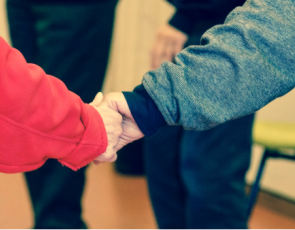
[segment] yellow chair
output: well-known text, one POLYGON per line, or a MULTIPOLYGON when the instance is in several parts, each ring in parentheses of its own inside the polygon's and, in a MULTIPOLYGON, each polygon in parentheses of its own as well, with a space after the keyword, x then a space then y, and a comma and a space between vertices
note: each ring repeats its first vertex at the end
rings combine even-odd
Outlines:
POLYGON ((292 160, 295 160, 295 123, 290 123, 259 121, 255 121, 253 129, 253 143, 260 145, 264 148, 264 151, 257 174, 250 193, 248 209, 248 215, 250 216, 251 213, 256 201, 257 194, 260 188, 260 181, 266 162, 269 158, 280 158, 292 160))

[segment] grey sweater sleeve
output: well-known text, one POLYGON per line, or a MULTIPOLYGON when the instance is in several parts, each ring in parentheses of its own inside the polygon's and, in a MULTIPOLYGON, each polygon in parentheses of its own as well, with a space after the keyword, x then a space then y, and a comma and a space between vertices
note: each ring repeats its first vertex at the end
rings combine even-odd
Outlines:
POLYGON ((295 87, 295 3, 291 0, 248 0, 243 7, 239 7, 230 13, 224 24, 213 27, 204 34, 201 41, 202 46, 191 46, 179 53, 176 58, 176 64, 165 62, 156 70, 148 72, 144 77, 143 84, 148 93, 152 98, 169 125, 181 125, 187 129, 204 130, 215 126, 226 121, 233 119, 255 112, 274 99, 283 95, 295 87))

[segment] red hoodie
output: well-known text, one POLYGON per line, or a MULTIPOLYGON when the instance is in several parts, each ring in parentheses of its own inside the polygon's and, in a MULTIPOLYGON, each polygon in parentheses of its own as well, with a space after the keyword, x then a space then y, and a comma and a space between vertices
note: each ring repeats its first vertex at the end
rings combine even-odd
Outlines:
POLYGON ((97 111, 92 107, 87 104, 84 104, 78 96, 67 89, 63 82, 56 78, 48 75, 39 67, 33 64, 27 64, 23 56, 19 51, 10 47, 0 36, 0 172, 9 173, 14 173, 35 170, 43 165, 47 159, 52 158, 56 159, 62 164, 74 170, 76 170, 88 164, 105 151, 107 146, 107 137, 103 122, 97 111))

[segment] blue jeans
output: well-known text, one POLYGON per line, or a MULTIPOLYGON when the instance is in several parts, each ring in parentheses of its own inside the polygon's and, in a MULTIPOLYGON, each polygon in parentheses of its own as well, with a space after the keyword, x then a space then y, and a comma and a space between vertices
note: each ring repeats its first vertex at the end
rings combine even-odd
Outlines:
POLYGON ((145 145, 145 155, 146 172, 150 195, 157 222, 160 228, 209 228, 213 229, 224 228, 244 229, 247 228, 247 216, 246 212, 247 204, 247 198, 245 194, 245 175, 249 167, 251 152, 252 126, 254 114, 245 117, 227 122, 212 129, 204 131, 190 131, 184 130, 179 126, 168 126, 161 129, 159 133, 146 140, 145 145))

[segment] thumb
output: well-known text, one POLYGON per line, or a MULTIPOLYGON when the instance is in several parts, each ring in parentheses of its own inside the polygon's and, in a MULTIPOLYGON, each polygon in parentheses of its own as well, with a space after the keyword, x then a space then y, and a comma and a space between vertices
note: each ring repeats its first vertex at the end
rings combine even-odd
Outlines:
POLYGON ((102 92, 98 92, 93 100, 90 104, 90 105, 97 106, 101 103, 103 99, 103 95, 102 92))

